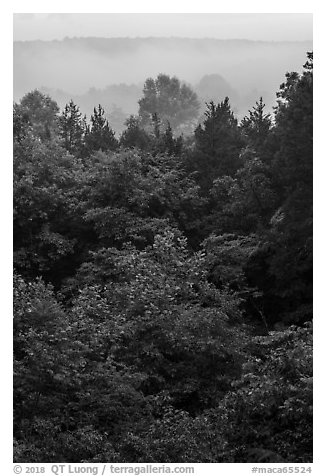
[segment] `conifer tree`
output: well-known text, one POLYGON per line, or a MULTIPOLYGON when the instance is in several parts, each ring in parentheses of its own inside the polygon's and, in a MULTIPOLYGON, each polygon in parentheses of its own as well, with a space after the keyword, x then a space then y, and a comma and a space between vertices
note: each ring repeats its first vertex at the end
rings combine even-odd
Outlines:
POLYGON ((254 149, 260 156, 263 151, 264 146, 272 125, 271 115, 264 112, 265 105, 263 102, 262 96, 260 99, 253 108, 254 109, 248 111, 250 115, 244 117, 240 125, 243 132, 248 141, 248 145, 254 149))
POLYGON ((60 117, 60 133, 64 140, 64 145, 67 151, 73 154, 78 154, 81 150, 83 145, 83 141, 86 129, 86 116, 82 117, 79 109, 72 100, 66 106, 60 117))
POLYGON ((120 142, 120 146, 127 148, 137 148, 141 150, 145 150, 148 146, 150 141, 150 138, 143 128, 141 127, 140 120, 137 116, 132 115, 126 120, 125 124, 127 127, 121 135, 120 142))
POLYGON ((205 119, 203 123, 199 125, 195 131, 195 149, 191 159, 190 168, 198 171, 200 184, 205 192, 212 186, 214 179, 224 175, 234 175, 241 164, 239 157, 240 151, 244 143, 239 130, 238 123, 231 109, 228 96, 224 101, 216 105, 213 101, 207 104, 207 109, 205 113, 205 119))
POLYGON ((115 150, 118 146, 118 142, 113 131, 105 117, 105 112, 102 106, 99 104, 98 108, 94 108, 94 112, 91 118, 91 124, 87 127, 86 136, 86 146, 89 153, 99 150, 105 151, 110 150, 115 150))

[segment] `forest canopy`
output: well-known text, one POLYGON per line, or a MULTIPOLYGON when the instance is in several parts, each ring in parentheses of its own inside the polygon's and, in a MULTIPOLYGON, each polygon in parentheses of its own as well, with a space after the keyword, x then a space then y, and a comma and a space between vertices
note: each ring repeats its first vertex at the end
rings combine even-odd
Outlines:
POLYGON ((162 74, 146 80, 137 115, 130 116, 118 138, 102 105, 96 105, 89 120, 72 100, 62 109, 47 95, 35 90, 28 93, 13 108, 14 152, 14 458, 16 462, 272 462, 312 462, 312 254, 313 82, 312 53, 308 53, 302 72, 288 72, 277 94, 277 106, 273 115, 265 112, 264 99, 260 97, 240 122, 235 115, 228 97, 206 102, 205 113, 199 125, 194 124, 201 106, 195 93, 177 78, 162 74))

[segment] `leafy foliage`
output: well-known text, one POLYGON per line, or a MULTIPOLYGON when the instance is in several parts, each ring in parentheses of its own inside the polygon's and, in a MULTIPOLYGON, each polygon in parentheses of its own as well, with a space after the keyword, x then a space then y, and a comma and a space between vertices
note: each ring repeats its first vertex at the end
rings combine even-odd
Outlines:
POLYGON ((264 291, 269 299, 273 299, 275 307, 282 320, 291 323, 302 323, 312 318, 312 252, 313 190, 312 178, 313 166, 313 131, 312 127, 313 107, 313 89, 312 54, 309 54, 303 74, 291 73, 286 75, 287 80, 281 87, 279 94, 279 104, 276 115, 275 137, 279 145, 271 167, 273 175, 274 188, 282 199, 278 204, 271 219, 271 225, 269 229, 260 255, 265 269, 264 274, 264 291))
POLYGON ((139 101, 139 115, 144 125, 148 125, 155 114, 162 120, 170 123, 172 129, 186 130, 191 125, 198 115, 199 109, 199 104, 196 93, 190 87, 185 84, 181 84, 177 77, 173 77, 163 74, 159 74, 156 79, 148 78, 145 82, 143 92, 143 96, 139 101))
POLYGON ((273 332, 267 337, 256 337, 253 343, 252 356, 244 366, 241 380, 234 383, 234 391, 227 394, 219 409, 223 416, 225 435, 228 441, 227 451, 235 462, 243 461, 248 458, 255 461, 287 461, 310 462, 312 458, 312 339, 311 325, 301 328, 291 327, 284 331, 273 332))
POLYGON ((145 82, 144 96, 139 100, 139 116, 130 116, 118 142, 100 104, 88 123, 72 100, 60 115, 55 101, 36 90, 26 95, 14 108, 14 452, 16 462, 280 462, 310 462, 312 458, 312 121, 312 53, 301 73, 289 73, 280 89, 275 117, 265 114, 262 97, 239 124, 227 98, 219 103, 209 102, 203 122, 192 132, 199 106, 196 95, 176 78, 162 74, 145 82))
POLYGON ((82 167, 78 160, 71 156, 55 141, 49 141, 41 143, 33 138, 27 138, 23 142, 14 144, 14 232, 15 240, 14 263, 18 270, 30 276, 37 276, 41 274, 50 272, 53 278, 56 274, 59 279, 65 266, 64 262, 74 250, 75 242, 73 227, 76 220, 75 213, 77 202, 74 192, 76 181, 76 176, 80 171, 82 167))
POLYGON ((49 139, 57 134, 58 128, 58 118, 59 108, 56 102, 51 99, 48 95, 42 94, 39 90, 34 90, 23 97, 20 104, 14 104, 14 133, 18 134, 20 137, 25 134, 28 129, 33 132, 34 137, 44 141, 49 139))

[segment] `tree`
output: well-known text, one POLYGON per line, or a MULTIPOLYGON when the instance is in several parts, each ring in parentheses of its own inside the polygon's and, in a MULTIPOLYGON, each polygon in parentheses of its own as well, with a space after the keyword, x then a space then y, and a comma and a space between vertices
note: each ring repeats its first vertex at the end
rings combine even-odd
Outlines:
POLYGON ((91 305, 99 303, 94 298, 91 289, 81 295, 71 312, 66 312, 56 298, 52 286, 47 285, 41 280, 26 282, 19 276, 14 277, 14 379, 15 401, 14 435, 15 439, 14 457, 15 461, 47 462, 52 461, 70 461, 75 462, 94 459, 103 461, 107 459, 120 460, 114 448, 119 438, 119 432, 123 434, 138 419, 146 419, 147 405, 137 388, 142 377, 117 368, 107 352, 118 341, 119 329, 116 323, 109 319, 103 322, 102 313, 110 309, 97 307, 96 318, 91 305))
MULTIPOLYGON (((33 135, 42 140, 48 140, 52 138, 57 134, 58 128, 58 116, 59 108, 56 102, 52 100, 49 96, 44 94, 37 90, 34 90, 23 97, 18 105, 15 105, 15 117, 17 120, 17 114, 24 118, 23 122, 28 123, 31 127, 33 135)), ((17 121, 16 123, 16 129, 17 127, 17 121)))
POLYGON ((166 154, 170 156, 181 156, 183 147, 183 137, 182 135, 174 139, 172 128, 168 120, 165 130, 163 128, 164 124, 162 122, 155 113, 152 120, 153 124, 153 133, 151 137, 151 151, 153 155, 160 154, 166 154))
POLYGON ((191 126, 198 115, 199 109, 199 103, 197 99, 197 95, 193 92, 191 88, 185 84, 181 84, 177 77, 171 77, 161 73, 156 79, 148 78, 145 83, 143 91, 143 97, 139 101, 139 115, 144 126, 149 126, 155 113, 163 122, 166 126, 168 121, 173 129, 180 131, 185 130, 191 126))
POLYGON ((276 136, 280 146, 274 162, 276 168, 277 167, 281 183, 287 196, 302 187, 310 191, 310 197, 312 197, 312 175, 313 111, 313 58, 312 53, 308 53, 308 60, 304 66, 303 74, 299 75, 298 73, 294 72, 286 74, 286 82, 280 86, 280 90, 277 94, 278 98, 278 105, 275 118, 276 124, 276 136))
POLYGON ((137 151, 128 150, 108 155, 99 152, 93 156, 92 163, 83 176, 84 181, 80 191, 81 205, 84 210, 84 219, 94 227, 102 245, 120 247, 125 241, 130 241, 140 247, 152 243, 155 235, 159 233, 167 227, 179 228, 188 235, 192 234, 196 221, 196 217, 203 206, 203 200, 199 195, 199 188, 193 180, 185 175, 184 171, 176 164, 177 160, 172 156, 157 153, 155 157, 149 153, 141 153, 137 151))
POLYGON ((283 200, 272 221, 270 240, 273 250, 269 270, 275 280, 275 290, 282 302, 284 318, 294 323, 306 321, 312 317, 312 241, 313 231, 312 227, 313 219, 313 84, 312 53, 308 53, 308 60, 301 75, 292 73, 287 75, 287 81, 281 85, 281 89, 278 95, 279 103, 276 115, 276 136, 279 143, 279 150, 275 157, 273 165, 280 187, 283 200))
MULTIPOLYGON (((92 312, 103 315, 101 309, 106 306, 115 317, 121 337, 121 343, 114 351, 115 359, 127 366, 133 365, 136 371, 144 374, 141 389, 145 395, 155 395, 164 390, 170 394, 173 402, 180 408, 194 411, 213 403, 229 388, 230 376, 237 375, 242 357, 241 352, 241 330, 235 328, 229 323, 240 316, 237 298, 225 290, 217 290, 207 282, 204 257, 199 253, 191 255, 187 249, 187 243, 181 233, 169 229, 156 236, 153 244, 140 251, 130 245, 126 245, 119 251, 114 248, 103 249, 92 256, 88 269, 93 269, 94 303, 92 312), (103 268, 108 273, 103 281, 103 268), (102 270, 98 266, 102 262, 102 270), (91 268, 92 263, 97 265, 91 268)), ((89 308, 90 300, 82 304, 81 296, 89 291, 80 282, 79 287, 85 289, 76 302, 76 314, 80 316, 89 308)))
POLYGON ((313 89, 312 54, 308 54, 308 59, 302 74, 294 72, 286 74, 286 82, 281 85, 278 95, 279 103, 276 112, 273 139, 277 147, 270 165, 270 175, 275 198, 277 197, 268 227, 262 235, 262 243, 257 253, 253 255, 248 268, 251 283, 262 291, 264 312, 268 320, 274 323, 279 322, 301 324, 312 318, 312 261, 313 185, 312 181, 313 163, 313 89))
POLYGON ((192 136, 176 136, 168 118, 159 116, 158 105, 171 109, 169 102, 182 88, 178 81, 160 74, 160 81, 147 80, 147 98, 157 105, 144 126, 142 117, 131 116, 118 144, 101 107, 96 108, 83 138, 83 120, 77 107, 70 101, 59 119, 52 101, 34 92, 24 106, 14 104, 14 259, 16 270, 14 281, 14 461, 51 462, 153 462, 270 462, 311 461, 312 390, 311 385, 312 334, 310 325, 312 296, 312 57, 309 53, 303 74, 289 73, 280 91, 275 123, 265 114, 262 99, 239 126, 227 98, 219 104, 208 103, 205 119, 192 136))
POLYGON ((240 126, 244 134, 248 141, 248 146, 256 151, 259 156, 264 152, 264 146, 272 125, 272 120, 270 114, 265 114, 264 111, 265 105, 263 102, 262 96, 253 108, 253 110, 249 110, 249 116, 245 116, 241 122, 240 126))
POLYGON ((59 119, 60 125, 60 134, 63 138, 65 147, 67 151, 73 154, 79 155, 82 149, 83 145, 84 136, 86 131, 86 116, 82 117, 82 115, 79 110, 78 106, 76 106, 72 100, 66 106, 59 119))
POLYGON ((113 104, 111 110, 107 116, 110 124, 115 133, 120 135, 123 131, 126 120, 126 119, 128 115, 121 107, 119 107, 115 104, 113 104))
POLYGON ((131 148, 135 147, 141 150, 145 150, 149 147, 150 139, 149 135, 145 131, 142 127, 140 118, 132 115, 126 120, 125 125, 128 127, 121 133, 120 144, 121 146, 127 148, 131 148))
POLYGON ((233 383, 233 391, 226 395, 219 407, 220 419, 214 418, 227 441, 225 457, 234 462, 248 461, 253 462, 312 462, 312 456, 312 325, 308 323, 302 327, 292 326, 284 331, 274 331, 269 336, 253 338, 250 351, 251 355, 243 367, 243 374, 239 381, 233 383))
POLYGON ((110 126, 107 119, 105 117, 105 112, 101 105, 99 104, 98 108, 94 108, 94 112, 91 118, 91 123, 88 127, 86 131, 85 141, 87 150, 90 155, 93 151, 103 150, 101 151, 114 150, 118 148, 118 142, 113 131, 110 126))
POLYGON ((240 151, 244 143, 239 130, 237 120, 234 116, 229 103, 229 99, 227 98, 216 106, 214 102, 207 103, 207 108, 203 125, 200 124, 195 131, 195 149, 189 158, 189 169, 198 171, 199 174, 198 179, 204 191, 207 192, 216 178, 225 175, 234 175, 241 164, 241 161, 239 157, 240 151))
POLYGON ((201 103, 201 113, 205 113, 205 104, 212 101, 216 103, 220 102, 223 98, 227 97, 231 98, 232 103, 239 104, 239 95, 237 91, 233 89, 229 83, 219 74, 209 74, 204 76, 203 76, 195 88, 196 93, 197 93, 201 103))
POLYGON ((77 210, 79 202, 76 192, 76 187, 82 175, 82 165, 78 159, 71 155, 59 144, 57 139, 42 141, 30 134, 23 139, 14 143, 13 179, 14 201, 13 205, 14 217, 14 263, 17 270, 25 276, 32 278, 42 275, 54 283, 59 283, 65 273, 70 273, 76 242, 76 234, 80 227, 76 225, 80 220, 80 215, 77 210))
POLYGON ((241 155, 243 166, 239 168, 234 177, 224 176, 216 179, 210 192, 211 199, 216 206, 212 212, 215 229, 212 231, 222 233, 227 232, 250 233, 256 232, 260 233, 269 227, 269 222, 274 213, 278 203, 278 200, 273 185, 271 169, 259 159, 254 152, 247 149, 241 155))
POLYGON ((31 134, 31 124, 29 120, 29 117, 26 111, 18 104, 14 102, 13 109, 13 137, 15 141, 19 143, 26 139, 27 135, 31 134))

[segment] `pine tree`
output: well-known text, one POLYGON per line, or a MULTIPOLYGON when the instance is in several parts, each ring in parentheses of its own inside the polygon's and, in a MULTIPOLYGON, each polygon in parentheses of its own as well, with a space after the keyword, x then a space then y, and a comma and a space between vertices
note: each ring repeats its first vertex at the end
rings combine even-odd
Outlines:
POLYGON ((270 114, 265 114, 264 111, 265 105, 263 102, 262 96, 253 108, 253 110, 249 110, 249 116, 245 116, 241 122, 240 126, 244 134, 248 141, 248 146, 252 148, 260 155, 263 153, 265 143, 271 128, 272 122, 270 114))
POLYGON ((105 117, 105 112, 101 105, 99 104, 98 108, 94 108, 94 112, 91 118, 91 123, 88 127, 86 133, 86 146, 89 153, 99 150, 105 151, 110 150, 116 150, 118 146, 118 142, 113 131, 105 117))
POLYGON ((234 175, 241 164, 239 157, 240 151, 244 143, 238 125, 237 119, 235 118, 230 106, 228 97, 223 101, 217 105, 213 102, 208 103, 203 124, 200 124, 195 131, 195 149, 192 155, 190 168, 199 171, 199 180, 203 189, 207 191, 211 186, 214 180, 218 177, 225 175, 234 175))
POLYGON ((149 146, 150 138, 142 127, 141 128, 140 119, 137 117, 132 115, 126 120, 125 124, 127 127, 123 132, 120 139, 120 146, 127 148, 137 148, 141 150, 145 150, 149 146))
POLYGON ((286 81, 281 85, 278 95, 278 106, 276 112, 274 133, 278 149, 271 165, 279 204, 271 220, 271 228, 267 237, 268 243, 260 252, 262 265, 257 272, 258 258, 253 273, 254 281, 261 274, 257 283, 264 292, 265 312, 279 321, 283 320, 287 323, 303 323, 312 317, 312 276, 313 198, 313 88, 312 54, 309 54, 302 75, 296 72, 286 73, 286 81))
POLYGON ((79 108, 75 105, 72 99, 65 107, 63 112, 60 117, 60 133, 64 140, 64 144, 67 151, 68 151, 72 154, 77 154, 81 151, 83 144, 83 140, 86 130, 86 116, 82 117, 79 108))

